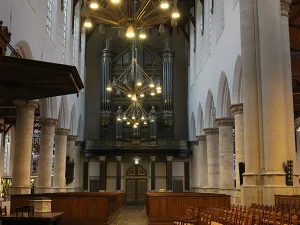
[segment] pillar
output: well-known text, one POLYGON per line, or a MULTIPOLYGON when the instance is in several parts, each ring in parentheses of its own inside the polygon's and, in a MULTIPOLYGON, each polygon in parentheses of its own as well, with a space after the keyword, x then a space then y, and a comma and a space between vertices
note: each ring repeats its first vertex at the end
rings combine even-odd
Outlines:
POLYGON ((248 127, 244 131, 244 141, 245 163, 245 173, 243 174, 244 182, 242 188, 242 205, 249 205, 252 203, 261 203, 260 194, 259 195, 260 183, 259 175, 260 169, 260 134, 259 111, 260 107, 258 85, 258 74, 259 62, 257 54, 258 39, 257 34, 257 8, 256 1, 240 0, 240 21, 241 43, 242 74, 242 82, 244 85, 243 94, 244 120, 244 127, 248 127))
POLYGON ((242 173, 241 175, 240 172, 239 163, 245 163, 244 148, 244 130, 243 109, 243 105, 242 103, 240 104, 234 104, 229 107, 234 115, 235 131, 235 168, 236 186, 234 196, 234 204, 241 204, 241 186, 243 183, 242 173))
POLYGON ((81 168, 82 166, 81 161, 81 143, 83 143, 79 141, 75 141, 75 147, 73 151, 74 151, 74 161, 75 165, 74 170, 74 178, 73 183, 75 191, 81 191, 81 188, 80 181, 82 178, 83 171, 82 173, 81 168))
POLYGON ((197 139, 199 142, 199 172, 198 176, 200 176, 200 192, 206 192, 206 190, 208 187, 208 173, 207 154, 207 140, 206 135, 200 135, 202 136, 198 136, 197 139))
MULTIPOLYGON (((70 158, 70 160, 74 160, 74 164, 75 162, 75 143, 77 139, 77 136, 73 135, 68 135, 67 138, 67 154, 70 158)), ((74 178, 72 182, 67 185, 67 191, 70 192, 74 192, 75 190, 75 182, 74 184, 75 176, 75 169, 76 163, 74 166, 74 178)))
POLYGON ((207 155, 208 175, 208 185, 207 192, 218 193, 219 189, 219 152, 218 154, 219 148, 219 129, 217 128, 207 128, 203 130, 206 136, 207 140, 207 155))
POLYGON ((17 109, 16 134, 16 141, 13 161, 12 184, 10 188, 10 194, 31 194, 30 179, 31 166, 32 146, 33 131, 34 119, 34 113, 38 106, 38 102, 32 101, 18 100, 13 101, 13 102, 17 109))
POLYGON ((234 192, 234 175, 233 144, 233 131, 234 119, 230 118, 219 118, 221 119, 216 119, 216 123, 219 128, 219 193, 221 194, 225 194, 233 196, 234 192))
POLYGON ((192 184, 191 188, 193 192, 199 192, 200 190, 200 160, 199 162, 200 157, 200 153, 199 142, 197 141, 192 141, 191 143, 192 153, 192 157, 191 161, 192 165, 191 171, 192 169, 192 184))
POLYGON ((121 172, 121 164, 122 156, 116 156, 117 162, 117 169, 116 173, 117 171, 116 178, 116 191, 119 192, 121 191, 121 175, 122 177, 121 172))
POLYGON ((106 190, 106 156, 99 156, 100 163, 99 164, 99 172, 100 170, 99 175, 100 173, 99 179, 100 183, 99 184, 99 192, 105 192, 106 190))
POLYGON ((67 137, 70 130, 62 128, 57 128, 55 132, 55 144, 54 165, 53 186, 53 192, 64 192, 67 190, 65 189, 66 183, 65 173, 66 171, 66 161, 67 141, 67 137))
POLYGON ((173 156, 166 156, 167 161, 166 164, 166 186, 167 192, 172 192, 173 190, 173 181, 172 168, 172 164, 173 156))
POLYGON ((156 188, 156 179, 155 172, 156 174, 155 167, 155 162, 156 156, 150 156, 151 164, 151 191, 155 192, 156 188))
POLYGON ((291 61, 290 47, 289 26, 289 13, 292 0, 281 0, 281 37, 282 57, 283 75, 284 87, 284 91, 286 122, 286 132, 285 130, 286 138, 287 160, 293 160, 294 182, 294 186, 299 186, 298 181, 298 174, 296 174, 296 159, 295 138, 294 119, 293 96, 292 80, 291 61))
POLYGON ((54 144, 55 128, 58 123, 58 119, 48 118, 40 118, 39 123, 40 121, 41 127, 41 139, 40 146, 39 159, 38 176, 36 189, 36 193, 51 193, 52 188, 51 184, 52 178, 52 166, 53 156, 54 144))
POLYGON ((262 1, 258 1, 258 12, 260 51, 261 77, 262 99, 263 121, 264 158, 265 167, 263 176, 264 180, 263 193, 263 204, 274 205, 274 194, 291 194, 285 185, 285 173, 283 170, 282 164, 287 161, 286 140, 286 125, 285 102, 290 100, 285 99, 283 74, 282 49, 278 46, 281 46, 281 24, 280 20, 281 10, 280 0, 266 0, 262 1))

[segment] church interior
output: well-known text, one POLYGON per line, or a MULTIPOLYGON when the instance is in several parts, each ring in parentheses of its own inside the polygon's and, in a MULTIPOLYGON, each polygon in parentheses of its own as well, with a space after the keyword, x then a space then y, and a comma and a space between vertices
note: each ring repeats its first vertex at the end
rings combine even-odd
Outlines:
POLYGON ((3 225, 83 224, 94 225, 183 225, 300 224, 300 0, 295 0, 0 0, 0 220, 3 225))

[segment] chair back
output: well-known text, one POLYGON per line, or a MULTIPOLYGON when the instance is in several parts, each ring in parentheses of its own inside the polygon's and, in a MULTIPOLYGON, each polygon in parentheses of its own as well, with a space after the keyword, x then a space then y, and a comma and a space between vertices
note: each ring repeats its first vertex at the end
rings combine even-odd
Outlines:
POLYGON ((7 214, 7 210, 6 206, 2 207, 1 208, 1 216, 6 216, 7 214))

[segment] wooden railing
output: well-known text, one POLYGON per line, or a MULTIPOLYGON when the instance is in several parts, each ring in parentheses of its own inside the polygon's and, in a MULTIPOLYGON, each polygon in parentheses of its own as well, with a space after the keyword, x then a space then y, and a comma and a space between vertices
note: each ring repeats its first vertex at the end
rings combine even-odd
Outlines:
POLYGON ((300 206, 300 195, 275 195, 275 206, 283 209, 288 208, 299 208, 300 206))
POLYGON ((186 213, 186 209, 189 207, 211 206, 222 207, 230 207, 230 196, 222 194, 194 193, 167 193, 169 192, 158 193, 146 193, 146 198, 145 203, 148 217, 149 225, 171 225, 179 217, 183 217, 186 213))
POLYGON ((84 224, 95 225, 104 225, 109 224, 116 215, 125 207, 126 203, 125 193, 107 192, 77 192, 73 193, 52 193, 46 194, 24 195, 13 195, 11 198, 11 213, 14 213, 17 207, 28 206, 29 204, 29 200, 33 199, 37 197, 46 197, 52 200, 52 212, 64 212, 62 219, 61 224, 80 225, 84 224))

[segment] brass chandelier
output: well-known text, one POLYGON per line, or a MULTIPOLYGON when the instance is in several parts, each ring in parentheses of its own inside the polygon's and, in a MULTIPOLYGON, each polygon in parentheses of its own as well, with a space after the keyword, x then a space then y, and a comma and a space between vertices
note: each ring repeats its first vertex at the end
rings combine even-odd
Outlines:
POLYGON ((126 37, 133 38, 137 36, 137 32, 140 39, 144 39, 148 36, 146 30, 155 26, 159 26, 159 32, 164 35, 165 29, 164 24, 168 22, 171 18, 171 26, 177 26, 177 19, 181 16, 177 6, 177 0, 86 0, 86 3, 82 11, 82 17, 86 17, 84 24, 85 28, 91 28, 94 22, 95 23, 99 24, 99 34, 105 34, 105 27, 118 28, 119 30, 119 37, 124 37, 126 32, 126 37))

